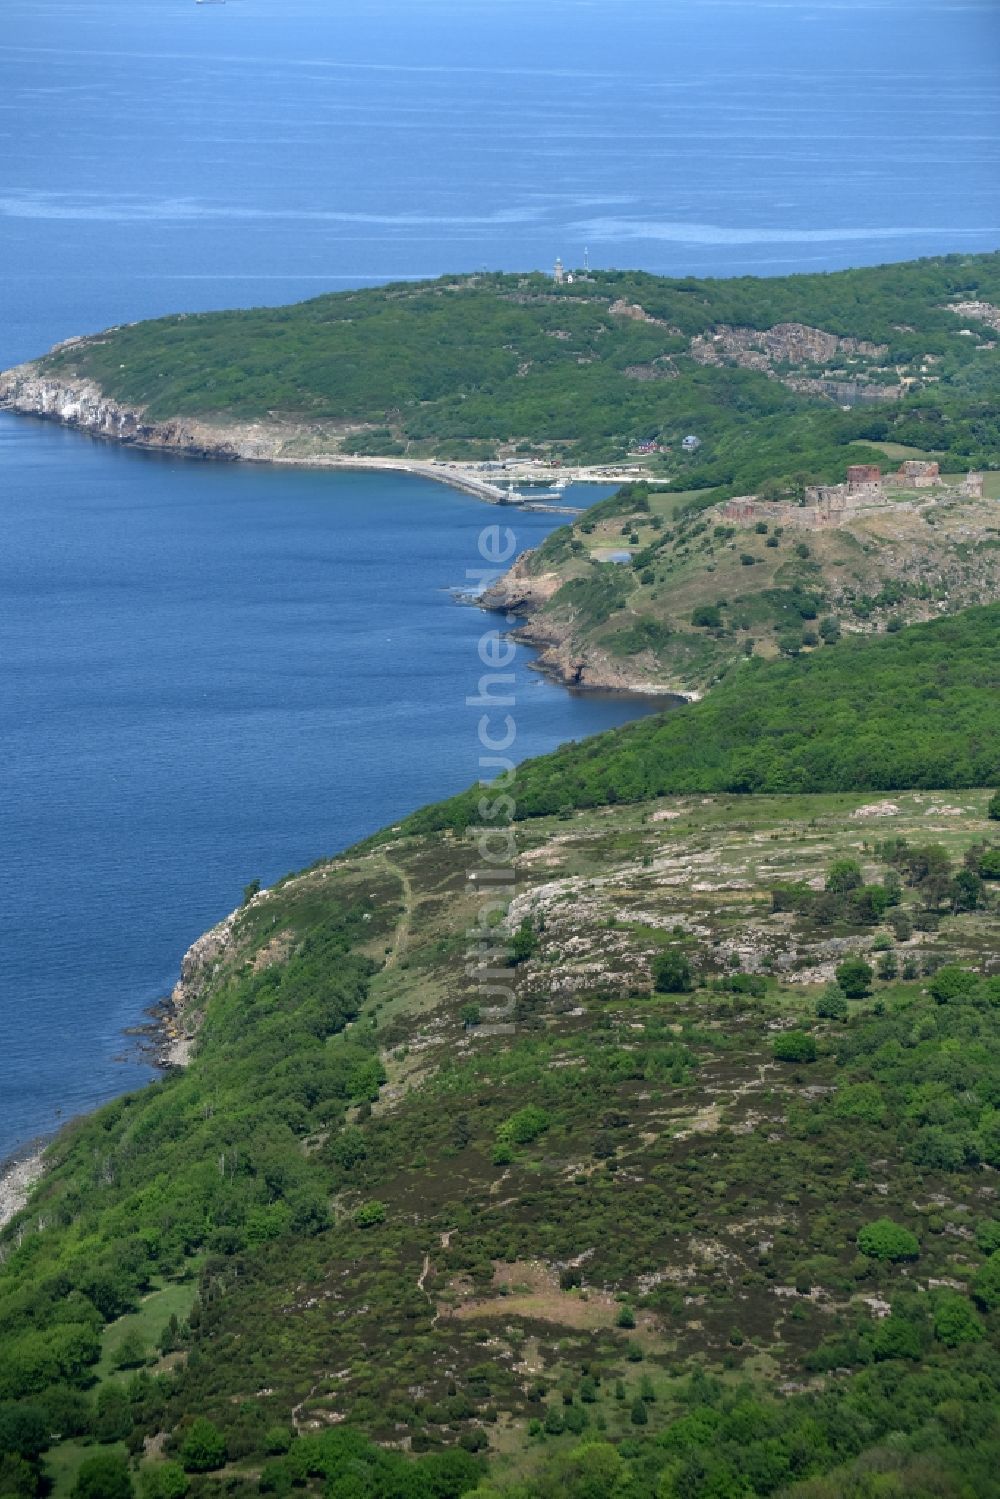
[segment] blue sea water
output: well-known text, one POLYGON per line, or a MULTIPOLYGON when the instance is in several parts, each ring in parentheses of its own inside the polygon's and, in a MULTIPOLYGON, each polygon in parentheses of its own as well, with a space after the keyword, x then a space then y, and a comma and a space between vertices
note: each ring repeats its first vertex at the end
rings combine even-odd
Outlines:
MULTIPOLYGON (((1000 241, 1000 14, 994 0, 333 0, 5 0, 0 43, 0 367, 37 354, 58 338, 168 311, 284 301, 346 286, 464 269, 546 267, 556 258, 685 274, 779 273, 994 246, 1000 241)), ((297 867, 476 775, 474 717, 463 702, 475 678, 479 616, 452 603, 489 513, 471 499, 418 480, 204 466, 118 451, 39 423, 0 418, 0 853, 0 1152, 145 1076, 120 1034, 171 983, 183 946, 234 903, 245 880, 297 867)), ((573 696, 539 680, 518 660, 519 749, 532 754, 636 713, 635 704, 573 696)), ((519 544, 537 542, 554 518, 518 516, 519 544)))

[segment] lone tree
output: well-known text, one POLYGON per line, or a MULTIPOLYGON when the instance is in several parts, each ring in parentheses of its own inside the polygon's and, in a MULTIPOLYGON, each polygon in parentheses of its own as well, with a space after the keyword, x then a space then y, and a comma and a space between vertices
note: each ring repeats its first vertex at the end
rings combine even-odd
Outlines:
POLYGON ((882 1218, 863 1227, 859 1232, 857 1241, 860 1251, 869 1257, 882 1261, 895 1262, 914 1259, 919 1255, 919 1242, 912 1232, 888 1218, 882 1218))
POLYGON ((657 955, 653 964, 653 975, 655 991, 663 993, 682 993, 691 991, 694 987, 694 981, 691 966, 686 954, 679 949, 671 948, 657 955))
POLYGON ((1000 790, 993 794, 988 804, 987 811, 988 818, 992 820, 1000 820, 1000 790))
POLYGON ((816 1013, 818 1017, 836 1020, 844 1020, 848 1018, 849 1011, 846 995, 837 983, 828 983, 816 1003, 816 1013))
POLYGON ((804 1031, 790 1031, 775 1037, 773 1044, 773 1054, 776 1060, 797 1063, 810 1063, 816 1060, 817 1048, 815 1038, 804 1031))
POLYGON ((870 994, 874 974, 869 964, 859 957, 852 957, 844 960, 835 970, 838 985, 848 999, 861 999, 870 994))
POLYGON ((95 1455, 84 1459, 80 1466, 72 1492, 73 1499, 133 1499, 134 1489, 126 1462, 123 1458, 113 1453, 95 1455))
POLYGON ((180 1445, 179 1455, 185 1471, 200 1473, 212 1471, 222 1467, 226 1460, 226 1445, 224 1437, 215 1425, 205 1417, 198 1417, 189 1427, 180 1445))

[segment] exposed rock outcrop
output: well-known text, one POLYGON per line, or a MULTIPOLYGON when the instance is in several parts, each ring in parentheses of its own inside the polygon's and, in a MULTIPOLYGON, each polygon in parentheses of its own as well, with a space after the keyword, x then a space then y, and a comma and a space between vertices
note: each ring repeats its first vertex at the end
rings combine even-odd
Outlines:
POLYGON ((799 323, 779 323, 766 330, 725 325, 719 327, 712 333, 695 336, 690 343, 690 356, 699 364, 717 366, 727 364, 758 371, 802 394, 824 397, 844 405, 852 405, 899 400, 907 388, 900 382, 886 384, 870 380, 862 373, 856 378, 843 378, 830 371, 820 374, 795 374, 795 368, 827 366, 847 360, 879 360, 888 356, 888 346, 840 335, 799 323), (792 366, 780 370, 775 366, 792 366))
POLYGON ((959 316, 972 319, 983 323, 995 331, 1000 332, 1000 307, 984 301, 974 300, 950 304, 947 310, 952 312, 959 316))
POLYGON ((506 504, 508 491, 457 462, 362 456, 341 452, 341 447, 349 429, 331 423, 274 419, 246 423, 192 418, 151 420, 141 408, 127 406, 105 395, 94 381, 48 370, 43 359, 0 372, 0 408, 57 422, 120 443, 199 458, 353 470, 404 472, 441 482, 494 504, 506 504))
POLYGON ((50 419, 126 444, 169 449, 197 456, 234 460, 241 458, 266 458, 274 455, 274 439, 255 442, 248 436, 241 445, 204 423, 176 421, 154 422, 147 420, 140 409, 128 407, 104 395, 98 386, 91 381, 70 376, 57 376, 46 373, 37 363, 28 363, 0 373, 0 408, 50 419))
POLYGON ((887 346, 849 337, 842 337, 821 329, 798 323, 779 323, 767 330, 723 325, 712 334, 696 336, 691 343, 691 355, 701 364, 717 364, 729 360, 749 368, 770 369, 774 363, 826 365, 835 358, 859 356, 869 358, 883 358, 889 353, 887 346))
POLYGON ((683 685, 662 680, 662 672, 651 650, 619 660, 603 649, 577 641, 573 620, 546 613, 545 606, 566 580, 555 572, 531 573, 535 552, 525 552, 500 579, 475 600, 482 607, 524 617, 524 623, 512 633, 515 639, 537 650, 536 668, 565 686, 695 699, 701 694, 686 690, 683 685))
POLYGON ((187 1064, 202 1016, 202 1002, 209 984, 232 949, 235 925, 240 912, 239 908, 199 937, 186 952, 181 963, 180 976, 171 994, 164 1017, 163 1028, 167 1038, 160 1060, 166 1065, 183 1066, 187 1064))

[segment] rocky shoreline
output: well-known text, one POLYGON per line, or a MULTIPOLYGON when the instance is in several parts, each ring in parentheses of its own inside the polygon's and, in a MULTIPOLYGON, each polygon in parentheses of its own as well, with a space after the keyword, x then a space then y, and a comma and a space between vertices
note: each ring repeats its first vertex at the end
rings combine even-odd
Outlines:
MULTIPOLYGON (((36 360, 0 373, 0 409, 56 422, 98 438, 140 448, 217 461, 266 463, 305 467, 404 472, 444 483, 492 503, 505 503, 507 492, 459 464, 392 458, 353 457, 329 450, 329 433, 281 422, 226 424, 193 419, 156 422, 104 395, 95 383, 70 376, 56 378, 36 360)), ((589 659, 571 649, 569 628, 553 627, 534 616, 562 583, 557 574, 530 575, 525 554, 485 593, 466 599, 484 609, 523 617, 514 637, 538 650, 536 669, 565 687, 689 699, 696 696, 673 685, 638 680, 609 659, 589 659)), ((198 938, 184 954, 177 983, 169 996, 146 1011, 148 1022, 128 1028, 151 1064, 163 1071, 188 1065, 202 1020, 204 991, 232 947, 235 924, 243 908, 238 908, 198 938)), ((21 1210, 43 1172, 44 1147, 34 1142, 0 1167, 0 1229, 21 1210)), ((574 482, 611 482, 606 475, 583 469, 565 470, 565 477, 574 482)), ((249 904, 268 898, 263 890, 249 904)))
POLYGON ((701 694, 678 683, 655 680, 657 662, 649 656, 650 678, 636 677, 635 667, 645 665, 641 655, 622 662, 599 650, 591 652, 575 644, 572 623, 541 614, 564 580, 556 573, 531 573, 533 550, 523 553, 503 576, 473 600, 482 609, 506 613, 523 621, 511 632, 512 638, 539 652, 533 668, 567 688, 669 698, 686 702, 697 701, 701 694))
MULTIPOLYGON (((52 421, 119 444, 199 459, 353 471, 400 472, 437 481, 495 505, 510 504, 509 489, 484 477, 471 465, 443 460, 353 455, 339 451, 346 430, 321 422, 298 422, 277 418, 253 422, 224 422, 197 418, 149 419, 141 408, 127 406, 105 395, 94 381, 70 375, 56 376, 46 371, 43 360, 27 362, 0 373, 0 409, 52 421)), ((560 471, 568 481, 610 483, 618 480, 597 470, 570 468, 560 471)), ((504 475, 511 481, 551 483, 552 471, 540 464, 537 472, 504 475)))
POLYGON ((42 1175, 44 1167, 43 1163, 46 1146, 34 1142, 0 1165, 0 1230, 26 1205, 32 1188, 42 1175))
MULTIPOLYGON (((199 937, 186 952, 181 962, 180 975, 169 997, 148 1010, 149 1023, 129 1028, 126 1034, 143 1038, 143 1049, 152 1065, 164 1071, 188 1065, 204 1013, 202 1002, 207 985, 229 953, 238 916, 247 907, 240 907, 199 937)), ((0 1165, 0 1230, 24 1208, 34 1186, 44 1174, 46 1152, 51 1140, 29 1142, 0 1165)), ((261 892, 253 901, 263 900, 268 892, 261 892)))
MULTIPOLYGON (((170 995, 155 1011, 154 1027, 157 1037, 154 1064, 163 1069, 184 1067, 189 1063, 196 1038, 204 1017, 203 1000, 206 988, 231 949, 237 918, 246 907, 239 907, 197 938, 182 957, 179 978, 170 995)), ((253 898, 252 904, 266 898, 266 892, 262 892, 253 898)))

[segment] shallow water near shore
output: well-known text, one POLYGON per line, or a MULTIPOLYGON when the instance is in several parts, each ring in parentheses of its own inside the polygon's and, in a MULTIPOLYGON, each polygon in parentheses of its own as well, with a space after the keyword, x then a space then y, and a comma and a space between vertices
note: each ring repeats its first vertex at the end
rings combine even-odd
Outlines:
MULTIPOLYGON (((483 631, 507 621, 455 603, 484 526, 510 523, 521 547, 535 543, 559 522, 558 515, 502 512, 437 483, 393 474, 333 474, 195 462, 121 450, 48 424, 0 416, 0 462, 6 485, 0 516, 0 751, 4 772, 0 868, 6 934, 0 948, 0 1160, 21 1142, 151 1075, 122 1031, 172 985, 185 946, 239 901, 243 884, 258 875, 266 882, 336 850, 420 804, 461 788, 478 776, 477 709, 466 705, 482 671, 476 645, 483 631)), ((524 757, 649 711, 655 705, 567 692, 530 670, 531 652, 519 647, 513 671, 518 753, 524 757)))

